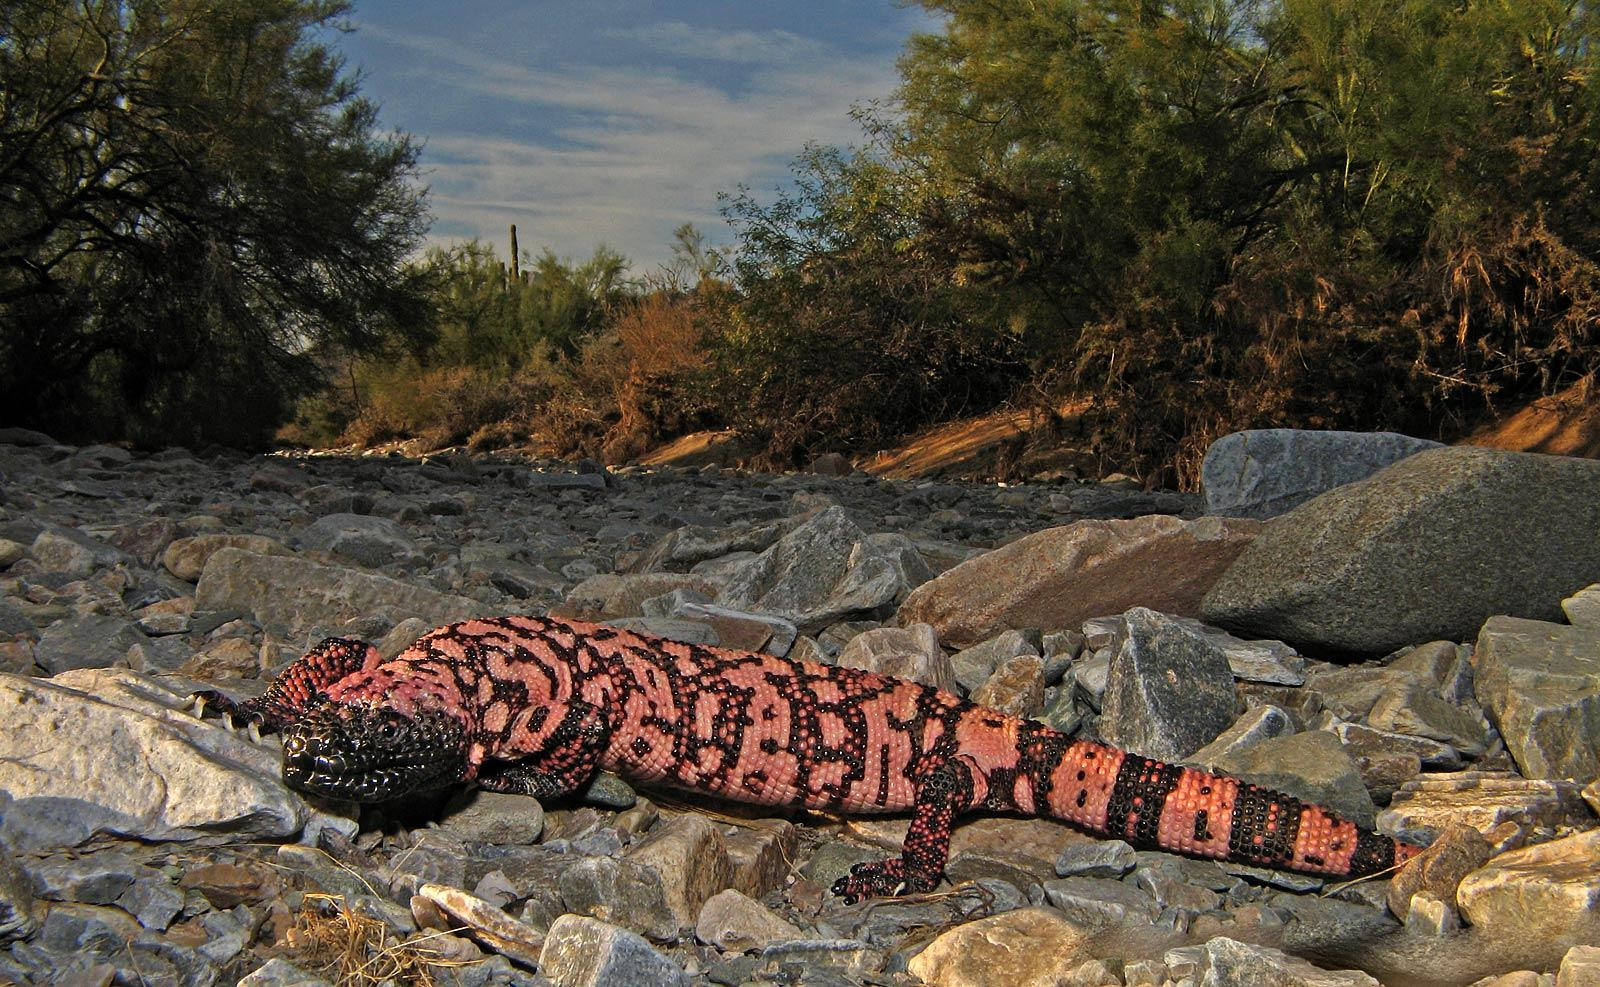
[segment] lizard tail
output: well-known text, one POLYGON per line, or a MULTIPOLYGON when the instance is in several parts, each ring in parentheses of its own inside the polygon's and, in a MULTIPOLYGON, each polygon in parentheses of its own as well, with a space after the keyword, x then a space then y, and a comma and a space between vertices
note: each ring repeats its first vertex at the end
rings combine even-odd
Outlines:
POLYGON ((1161 762, 1092 741, 1074 740, 1061 754, 1061 761, 1049 772, 1039 811, 1102 836, 1122 839, 1139 848, 1164 850, 1199 857, 1335 877, 1357 877, 1384 872, 1420 853, 1421 848, 1363 829, 1326 808, 1234 778, 1161 762))

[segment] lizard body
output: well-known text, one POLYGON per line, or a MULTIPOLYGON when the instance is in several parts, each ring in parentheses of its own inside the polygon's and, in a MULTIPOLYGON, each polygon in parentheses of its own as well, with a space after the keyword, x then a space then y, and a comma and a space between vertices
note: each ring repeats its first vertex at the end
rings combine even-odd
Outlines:
POLYGON ((430 632, 391 661, 363 642, 331 638, 288 667, 259 699, 239 704, 211 691, 199 697, 221 711, 284 734, 284 776, 291 785, 331 797, 372 802, 471 779, 486 789, 552 798, 582 787, 598 768, 613 771, 630 782, 683 788, 742 802, 856 814, 912 812, 901 856, 858 866, 832 889, 849 900, 931 890, 943 875, 954 818, 981 809, 1045 816, 1140 847, 1318 874, 1354 877, 1381 871, 1416 854, 1419 848, 1363 830, 1323 808, 1232 778, 1159 762, 974 704, 949 692, 869 672, 665 640, 597 624, 534 616, 470 620, 430 632))

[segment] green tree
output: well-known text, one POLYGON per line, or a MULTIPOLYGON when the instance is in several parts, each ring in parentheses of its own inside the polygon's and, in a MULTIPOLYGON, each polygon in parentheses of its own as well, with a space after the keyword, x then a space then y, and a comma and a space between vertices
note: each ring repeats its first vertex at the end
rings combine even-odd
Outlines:
POLYGON ((296 394, 318 382, 317 349, 336 345, 362 351, 392 336, 425 334, 430 324, 424 283, 404 262, 426 228, 421 190, 412 183, 418 150, 408 137, 378 132, 375 109, 319 32, 338 27, 348 5, 332 0, 273 0, 215 3, 192 0, 15 0, 0 7, 0 416, 65 432, 158 441, 265 442, 296 394))

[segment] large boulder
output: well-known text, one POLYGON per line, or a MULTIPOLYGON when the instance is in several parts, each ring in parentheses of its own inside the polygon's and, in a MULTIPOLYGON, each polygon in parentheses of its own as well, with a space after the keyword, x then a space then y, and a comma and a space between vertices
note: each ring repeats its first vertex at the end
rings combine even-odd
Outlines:
POLYGON ((1495 613, 1558 621, 1561 599, 1600 578, 1600 461, 1454 446, 1421 452, 1363 481, 1337 488, 1265 524, 1258 536, 1204 598, 1202 619, 1246 636, 1275 638, 1322 653, 1385 654, 1407 644, 1437 639, 1468 640, 1495 613))
POLYGON ((180 709, 181 700, 141 676, 125 670, 76 670, 48 680, 0 674, 0 708, 7 710, 5 731, 0 732, 0 790, 15 799, 5 811, 6 839, 39 847, 75 845, 101 833, 143 840, 210 840, 282 839, 299 831, 309 818, 306 804, 281 783, 277 756, 211 721, 203 722, 180 709))
POLYGON ((1440 443, 1391 432, 1362 432, 1285 429, 1257 429, 1231 433, 1216 440, 1207 451, 1202 466, 1202 485, 1208 514, 1264 520, 1286 512, 1327 491, 1363 479, 1396 462, 1423 450, 1442 447, 1440 443))
POLYGON ((1142 606, 1170 614, 1196 616, 1206 591, 1255 536, 1260 522, 1214 518, 1188 520, 1166 515, 1151 515, 1125 520, 1087 520, 1038 532, 954 567, 914 590, 899 609, 898 624, 931 623, 946 646, 968 647, 1013 628, 1074 629, 1090 618, 1142 606))
POLYGON ((1600 776, 1600 629, 1568 626, 1496 615, 1483 625, 1472 657, 1475 690, 1480 703, 1495 724, 1523 775, 1530 778, 1587 780, 1600 776))
POLYGON ((292 640, 303 638, 315 629, 335 627, 353 618, 379 614, 392 618, 392 623, 407 617, 420 618, 435 626, 486 613, 487 606, 469 598, 449 595, 371 573, 309 562, 295 557, 258 555, 235 548, 224 548, 209 556, 196 587, 196 604, 199 609, 239 611, 253 615, 265 631, 292 640))

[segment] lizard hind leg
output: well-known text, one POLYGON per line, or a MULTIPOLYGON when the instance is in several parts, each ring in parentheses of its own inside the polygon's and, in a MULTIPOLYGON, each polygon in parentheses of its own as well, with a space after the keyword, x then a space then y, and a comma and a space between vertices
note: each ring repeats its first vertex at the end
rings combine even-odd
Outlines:
POLYGON ((987 783, 983 775, 963 758, 957 757, 928 772, 917 785, 911 821, 900 856, 854 865, 849 874, 835 882, 830 890, 851 905, 868 897, 909 895, 932 891, 943 877, 948 856, 952 827, 957 816, 979 804, 987 794, 987 783))
POLYGON ((252 700, 237 701, 216 690, 200 690, 190 696, 203 718, 210 711, 229 719, 254 726, 267 733, 275 732, 298 720, 309 710, 323 701, 330 686, 351 674, 373 667, 383 661, 377 649, 369 643, 354 639, 330 638, 323 641, 284 669, 262 695, 252 700))

